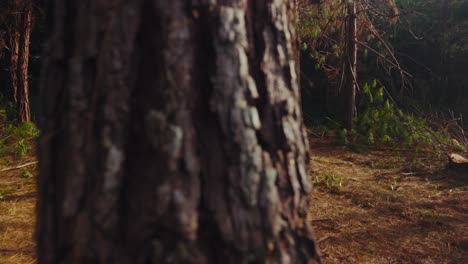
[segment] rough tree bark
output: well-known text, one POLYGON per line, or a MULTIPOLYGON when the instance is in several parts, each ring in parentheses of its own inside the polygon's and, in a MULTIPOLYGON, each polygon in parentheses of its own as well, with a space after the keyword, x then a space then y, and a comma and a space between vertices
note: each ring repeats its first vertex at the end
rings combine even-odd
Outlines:
POLYGON ((29 91, 28 72, 29 60, 30 38, 32 23, 32 0, 23 0, 23 3, 21 7, 21 12, 19 16, 20 20, 19 27, 19 36, 18 55, 17 76, 18 84, 16 92, 17 114, 17 119, 21 122, 29 122, 31 118, 30 110, 29 97, 29 91))
POLYGON ((19 13, 19 3, 15 0, 10 2, 10 10, 15 13, 12 14, 11 25, 9 29, 9 59, 10 57, 9 71, 11 87, 10 95, 8 99, 13 101, 16 106, 17 101, 18 79, 19 52, 20 40, 20 34, 19 29, 20 21, 18 13, 19 13))
POLYGON ((32 24, 32 0, 11 0, 12 23, 9 32, 10 67, 9 68, 11 87, 9 99, 13 102, 16 109, 16 119, 21 122, 30 121, 29 91, 28 74, 29 56, 30 36, 32 24))
POLYGON ((239 0, 207 1, 202 0, 76 1, 55 0, 51 6, 53 30, 48 45, 42 89, 41 133, 38 150, 40 165, 36 230, 38 263, 315 263, 319 260, 307 218, 307 197, 311 189, 307 166, 308 161, 307 140, 303 125, 293 47, 295 33, 289 18, 294 9, 292 1, 274 0, 243 1, 239 0))
POLYGON ((357 74, 357 25, 356 0, 345 0, 346 2, 348 14, 347 15, 347 20, 346 27, 347 25, 346 35, 347 41, 346 48, 347 46, 345 65, 345 78, 346 82, 343 95, 344 97, 343 125, 345 129, 351 130, 353 126, 353 119, 356 113, 356 106, 355 102, 356 98, 356 92, 357 84, 356 86, 357 74))

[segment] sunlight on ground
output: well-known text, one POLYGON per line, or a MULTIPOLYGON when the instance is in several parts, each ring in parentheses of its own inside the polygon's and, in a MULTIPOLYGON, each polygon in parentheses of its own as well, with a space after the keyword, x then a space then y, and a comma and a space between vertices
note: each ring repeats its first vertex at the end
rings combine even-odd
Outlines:
MULTIPOLYGON (((467 263, 468 237, 468 177, 444 170, 446 159, 429 151, 414 152, 410 150, 379 150, 353 151, 348 148, 327 143, 321 143, 312 138, 312 174, 315 187, 313 194, 310 215, 324 263, 467 263)), ((35 257, 33 237, 35 197, 35 177, 24 177, 24 172, 16 169, 0 173, 0 264, 22 264, 35 263, 35 257)), ((24 159, 0 163, 0 168, 13 167, 35 158, 31 156, 24 159)), ((36 170, 35 165, 27 168, 32 172, 36 170)))
POLYGON ((310 210, 314 228, 324 263, 467 263, 468 237, 468 177, 455 174, 444 169, 446 158, 436 156, 430 151, 419 152, 416 156, 412 150, 388 151, 368 151, 364 154, 355 152, 345 147, 319 143, 312 140, 312 173, 314 178, 331 179, 322 176, 332 174, 335 179, 340 179, 342 187, 337 188, 319 182, 314 190, 312 204, 310 210))

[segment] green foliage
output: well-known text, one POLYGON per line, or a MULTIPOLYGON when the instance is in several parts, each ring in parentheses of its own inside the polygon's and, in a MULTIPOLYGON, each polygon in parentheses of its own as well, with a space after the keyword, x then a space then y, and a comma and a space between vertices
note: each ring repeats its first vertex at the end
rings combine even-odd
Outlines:
POLYGON ((32 147, 23 139, 22 139, 16 143, 15 146, 16 155, 21 158, 25 156, 28 151, 32 149, 32 147))
POLYGON ((27 154, 33 149, 32 145, 35 138, 39 135, 39 131, 35 124, 30 122, 26 122, 18 125, 17 126, 11 123, 4 126, 0 131, 0 157, 11 156, 15 156, 18 158, 23 158, 27 154))
POLYGON ((428 144, 432 144, 437 143, 434 141, 445 142, 450 141, 450 136, 445 134, 433 131, 428 127, 425 120, 414 115, 405 113, 392 102, 384 97, 384 87, 378 85, 375 79, 371 84, 367 83, 363 86, 362 91, 358 105, 358 116, 354 121, 355 133, 359 135, 361 143, 372 145, 379 143, 404 143, 410 145, 417 143, 428 144))
POLYGON ((348 131, 345 129, 340 129, 336 131, 335 139, 335 143, 339 145, 346 145, 348 142, 348 131))
POLYGON ((322 187, 327 189, 328 190, 333 192, 337 192, 341 191, 343 187, 342 182, 343 182, 343 178, 332 174, 323 174, 323 175, 315 177, 312 182, 314 186, 322 187))
MULTIPOLYGON (((301 46, 303 51, 307 50, 312 60, 316 62, 314 66, 315 70, 318 71, 332 68, 337 69, 341 69, 347 52, 347 44, 346 37, 348 33, 347 22, 348 18, 349 6, 353 1, 333 0, 324 0, 320 1, 298 1, 299 19, 297 26, 297 31, 303 44, 301 46)), ((358 6, 363 5, 362 9, 357 12, 358 33, 358 38, 366 41, 366 46, 371 48, 363 50, 363 54, 366 58, 369 51, 387 53, 380 42, 375 40, 375 35, 374 31, 377 27, 373 25, 375 23, 379 25, 384 24, 394 24, 383 17, 392 17, 397 9, 393 1, 380 1, 377 3, 358 3, 358 6), (369 25, 371 25, 372 30, 368 29, 369 25)), ((333 79, 339 78, 337 75, 332 75, 328 78, 333 79)))
POLYGON ((4 189, 0 190, 0 200, 4 200, 5 199, 10 195, 11 195, 12 192, 11 188, 9 189, 4 189))
POLYGON ((39 131, 35 124, 31 122, 26 122, 22 123, 18 126, 12 131, 15 136, 22 139, 34 138, 38 136, 39 135, 39 131))
MULTIPOLYGON (((346 9, 341 0, 328 0, 319 4, 315 3, 300 3, 299 10, 299 22, 297 26, 298 33, 302 41, 301 47, 303 51, 308 50, 310 57, 316 62, 314 67, 317 71, 321 70, 324 65, 328 65, 332 61, 339 60, 343 57, 345 46, 343 41, 344 35, 343 19, 346 17, 346 9)), ((330 65, 334 67, 338 65, 330 65)))
POLYGON ((20 177, 23 179, 27 179, 33 177, 33 174, 28 170, 24 168, 21 171, 20 177))

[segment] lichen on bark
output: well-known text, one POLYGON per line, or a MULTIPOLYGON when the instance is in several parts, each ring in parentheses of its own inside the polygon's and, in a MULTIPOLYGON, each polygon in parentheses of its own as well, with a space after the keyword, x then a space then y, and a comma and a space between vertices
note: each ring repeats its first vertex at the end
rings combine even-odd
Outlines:
POLYGON ((116 1, 111 4, 101 1, 75 2, 55 0, 55 22, 43 86, 50 89, 49 93, 43 92, 43 101, 53 105, 46 104, 39 147, 41 160, 37 230, 39 259, 45 263, 73 262, 78 255, 82 263, 309 263, 319 259, 305 218, 306 199, 310 189, 307 168, 307 142, 303 128, 292 42, 295 34, 289 22, 290 1, 202 0, 162 0, 116 1), (74 23, 65 23, 64 14, 68 16, 74 23), (91 41, 81 43, 78 38, 91 41))

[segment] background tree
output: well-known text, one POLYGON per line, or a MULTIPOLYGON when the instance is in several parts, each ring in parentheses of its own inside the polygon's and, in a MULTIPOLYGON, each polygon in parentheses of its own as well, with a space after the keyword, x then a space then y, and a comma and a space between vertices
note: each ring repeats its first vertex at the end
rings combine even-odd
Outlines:
POLYGON ((312 190, 307 168, 308 159, 307 143, 299 101, 300 96, 293 49, 295 38, 293 1, 224 1, 216 3, 208 1, 156 0, 134 1, 69 1, 55 0, 52 5, 52 31, 47 48, 42 95, 41 134, 39 142, 40 175, 38 181, 37 227, 36 229, 38 263, 315 263, 319 261, 307 218, 307 194, 312 190))
POLYGON ((14 114, 9 118, 16 119, 21 122, 26 122, 31 120, 29 101, 29 85, 28 74, 30 50, 30 38, 32 27, 32 15, 33 9, 32 0, 10 0, 3 3, 2 7, 4 9, 0 16, 0 23, 6 30, 2 33, 4 46, 0 47, 3 51, 4 57, 7 61, 8 73, 8 80, 9 88, 3 89, 7 99, 14 109, 14 114))
POLYGON ((344 73, 346 81, 344 95, 343 126, 350 131, 353 127, 353 118, 355 117, 356 109, 356 100, 357 78, 357 57, 358 51, 357 28, 357 17, 356 0, 347 1, 346 6, 347 4, 346 37, 346 56, 344 73))
MULTIPOLYGON (((427 112, 440 111, 448 107, 459 113, 468 114, 466 107, 466 75, 464 71, 468 47, 467 41, 468 3, 463 0, 396 0, 358 0, 357 5, 357 31, 359 50, 357 58, 358 66, 357 84, 363 85, 375 79, 385 88, 385 93, 409 111, 419 113, 423 110, 427 112)), ((327 106, 310 111, 312 115, 325 116, 340 119, 347 110, 341 109, 334 110, 339 101, 335 99, 339 90, 346 86, 345 70, 346 46, 346 4, 350 1, 332 0, 320 1, 302 0, 300 7, 301 21, 299 25, 299 32, 303 40, 302 63, 302 75, 309 78, 303 78, 302 86, 306 96, 303 100, 307 118, 308 105, 316 106, 322 104, 327 106)), ((357 91, 358 99, 362 95, 362 91, 357 91)))
POLYGON ((396 2, 406 14, 395 27, 391 41, 394 46, 401 61, 413 75, 412 82, 412 89, 407 91, 406 95, 415 101, 427 106, 431 106, 436 109, 447 107, 467 115, 468 111, 466 107, 467 100, 466 85, 468 81, 465 69, 468 58, 468 2, 460 0, 444 1, 429 0, 425 1, 420 0, 416 1, 400 0, 396 2))
POLYGON ((17 119, 21 122, 29 122, 31 118, 29 99, 29 91, 28 72, 30 49, 30 38, 32 27, 32 0, 23 0, 19 9, 17 20, 19 20, 18 30, 19 39, 18 46, 18 61, 17 70, 18 84, 16 92, 17 108, 17 119))
POLYGON ((352 126, 352 121, 356 113, 356 102, 359 84, 367 81, 371 78, 368 73, 371 64, 385 65, 389 72, 395 71, 401 75, 394 78, 400 80, 401 87, 406 85, 408 74, 401 66, 397 59, 384 31, 380 25, 385 24, 393 25, 398 21, 399 11, 393 0, 358 0, 354 1, 340 0, 328 0, 324 1, 302 0, 300 7, 300 15, 299 32, 303 40, 303 62, 312 61, 311 69, 303 68, 303 75, 309 76, 318 75, 313 71, 323 73, 317 78, 309 78, 310 82, 302 82, 303 90, 320 88, 326 90, 325 95, 321 94, 314 96, 325 97, 336 97, 340 96, 339 101, 331 101, 327 102, 334 110, 333 117, 337 117, 341 122, 342 126, 350 130, 352 126), (371 63, 367 58, 370 52, 376 63, 371 63), (327 84, 316 85, 323 78, 327 79, 327 84), (336 105, 342 105, 337 110, 336 105), (360 53, 357 48, 361 47, 360 53))

